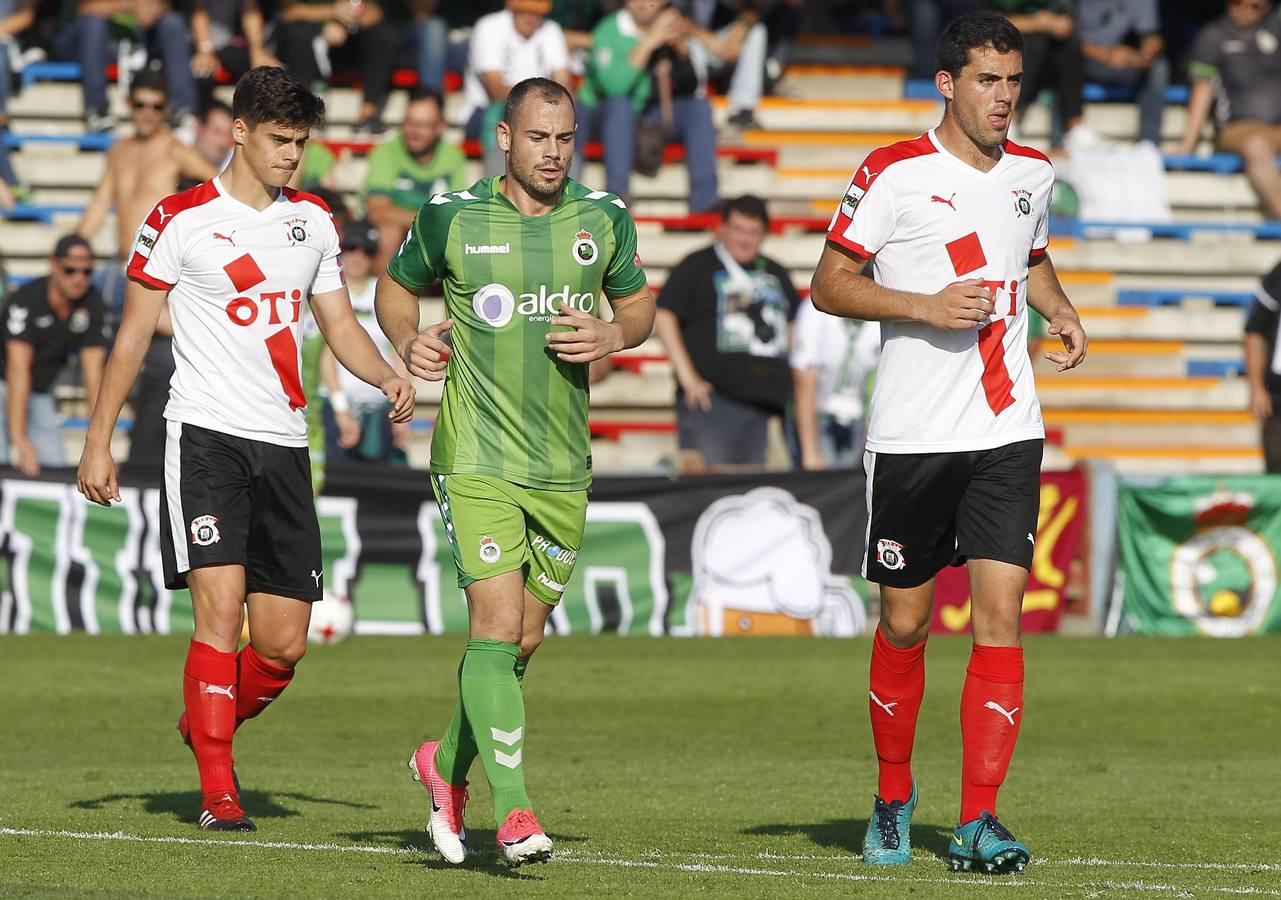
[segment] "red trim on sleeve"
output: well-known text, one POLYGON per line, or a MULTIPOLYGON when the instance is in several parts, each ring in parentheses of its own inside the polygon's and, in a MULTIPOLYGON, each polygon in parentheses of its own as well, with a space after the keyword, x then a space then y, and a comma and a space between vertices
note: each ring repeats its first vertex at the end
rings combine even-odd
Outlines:
POLYGON ((869 251, 861 245, 847 238, 838 231, 832 230, 827 235, 827 239, 851 252, 864 260, 871 259, 874 254, 869 251))
POLYGON ((1052 166, 1052 162, 1048 156, 1033 148, 1017 144, 1012 141, 1007 140, 1003 145, 1004 151, 1010 154, 1040 160, 1052 166))
POLYGON ((154 229, 158 236, 178 213, 205 204, 220 196, 217 189, 211 181, 200 184, 186 191, 167 197, 156 205, 147 218, 145 224, 154 229))
POLYGON ((127 273, 128 277, 150 288, 167 291, 172 290, 176 285, 167 283, 145 272, 143 268, 147 260, 136 251, 128 266, 127 273))
POLYGON ((295 203, 306 202, 310 202, 319 207, 332 217, 332 211, 325 201, 317 195, 303 191, 297 190, 286 186, 282 188, 282 194, 287 201, 295 203))
POLYGON ((1032 248, 1029 255, 1029 258, 1037 258, 1045 255, 1047 251, 1048 247, 1043 247, 1039 248, 1032 248))

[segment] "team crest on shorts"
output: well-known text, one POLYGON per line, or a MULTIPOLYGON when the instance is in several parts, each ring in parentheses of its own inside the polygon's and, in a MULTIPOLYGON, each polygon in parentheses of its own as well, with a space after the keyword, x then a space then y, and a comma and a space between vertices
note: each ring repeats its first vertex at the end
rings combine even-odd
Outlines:
POLYGON ((208 546, 220 541, 221 537, 217 524, 217 518, 211 515, 203 515, 192 520, 190 527, 193 543, 199 546, 208 546))
POLYGON ((594 241, 591 233, 581 229, 575 236, 576 240, 572 246, 573 259, 580 265, 588 266, 595 262, 598 256, 598 248, 594 241))
POLYGON ((903 546, 898 542, 886 539, 879 539, 877 543, 877 562, 886 569, 893 571, 903 569, 906 563, 902 552, 903 546))
POLYGON ((1012 191, 1014 199, 1016 213, 1018 217, 1024 217, 1030 215, 1032 210, 1030 200, 1032 192, 1022 189, 1012 191))
POLYGON ((479 555, 481 560, 487 564, 494 564, 501 558, 501 549, 495 540, 490 535, 485 535, 480 539, 479 546, 479 555))

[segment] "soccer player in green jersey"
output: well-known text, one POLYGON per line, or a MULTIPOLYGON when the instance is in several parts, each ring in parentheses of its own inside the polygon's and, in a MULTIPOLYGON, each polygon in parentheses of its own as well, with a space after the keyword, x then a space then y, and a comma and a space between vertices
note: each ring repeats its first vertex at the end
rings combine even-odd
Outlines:
POLYGON ((509 92, 496 140, 506 155, 505 176, 483 179, 465 190, 436 195, 424 205, 376 292, 379 323, 414 374, 438 381, 445 349, 438 336, 447 327, 453 340, 431 452, 433 486, 469 606, 470 634, 459 672, 460 699, 443 737, 420 745, 409 765, 430 798, 429 837, 449 863, 462 863, 467 853, 463 820, 467 771, 478 756, 494 799, 499 854, 511 866, 549 859, 552 846, 532 810, 523 779, 525 715, 521 686, 527 663, 542 639, 548 617, 569 582, 583 534, 591 466, 588 421, 588 363, 647 339, 656 313, 636 249, 636 228, 621 198, 567 179, 577 125, 571 95, 556 82, 536 77, 519 83, 509 92), (420 334, 418 298, 437 279, 443 282, 448 320, 420 334), (613 312, 612 322, 598 317, 605 297, 613 312))

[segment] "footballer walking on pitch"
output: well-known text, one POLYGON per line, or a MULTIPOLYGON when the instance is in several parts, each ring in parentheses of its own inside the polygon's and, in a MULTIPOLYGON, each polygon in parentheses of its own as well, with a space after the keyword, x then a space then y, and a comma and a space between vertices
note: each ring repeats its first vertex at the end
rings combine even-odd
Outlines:
POLYGON ((511 865, 547 860, 553 848, 532 810, 524 780, 525 712, 521 687, 528 662, 572 574, 583 534, 591 467, 588 421, 588 363, 646 340, 656 312, 637 253, 635 226, 621 198, 567 179, 577 125, 569 92, 553 81, 535 77, 513 86, 496 132, 498 145, 506 154, 506 176, 482 179, 466 190, 437 195, 424 204, 377 290, 376 307, 380 323, 414 375, 440 380, 441 331, 450 329, 453 343, 430 454, 433 486, 469 606, 469 638, 459 670, 459 697, 452 720, 440 739, 422 744, 410 759, 412 774, 426 789, 430 800, 429 837, 448 862, 461 863, 466 857, 464 818, 467 773, 478 756, 493 796, 499 853, 511 865), (448 320, 419 334, 418 297, 436 280, 443 281, 448 320), (612 323, 598 317, 606 296, 614 313, 612 323))
POLYGON ((1006 139, 1022 76, 1022 35, 996 14, 978 13, 952 21, 940 39, 936 85, 947 101, 941 125, 917 138, 876 150, 858 167, 832 222, 812 286, 814 306, 828 313, 881 322, 883 347, 871 408, 865 457, 868 527, 863 575, 881 585, 882 608, 871 659, 869 709, 879 768, 878 788, 864 844, 864 859, 874 864, 910 861, 910 822, 919 795, 909 762, 924 685, 924 655, 938 570, 968 561, 974 642, 960 702, 963 758, 959 822, 948 850, 953 870, 1021 871, 1031 856, 997 818, 996 800, 1014 749, 1024 710, 1020 612, 1036 535, 1044 432, 1027 347, 1027 306, 1037 309, 1065 349, 1045 354, 1062 372, 1082 362, 1087 338, 1048 257, 1048 203, 1054 176, 1048 158, 1006 139))
POLYGON ((407 421, 413 413, 414 392, 408 381, 394 374, 352 312, 339 258, 339 238, 327 206, 318 198, 284 187, 300 162, 310 132, 322 120, 323 102, 279 68, 258 67, 240 78, 233 99, 235 154, 222 176, 157 203, 135 236, 127 272, 131 280, 124 315, 91 419, 78 475, 79 488, 90 500, 105 505, 120 499, 116 465, 110 454, 110 437, 167 299, 173 323, 175 370, 170 386, 160 522, 166 588, 190 588, 196 628, 185 662, 180 732, 197 759, 202 797, 199 827, 214 830, 256 830, 241 806, 232 758, 232 736, 243 721, 257 715, 287 687, 303 654, 312 602, 321 600, 323 580, 319 529, 313 505, 299 349, 303 302, 307 302, 337 359, 358 377, 380 388, 393 406, 393 421, 407 421), (246 602, 252 642, 236 653, 246 602))

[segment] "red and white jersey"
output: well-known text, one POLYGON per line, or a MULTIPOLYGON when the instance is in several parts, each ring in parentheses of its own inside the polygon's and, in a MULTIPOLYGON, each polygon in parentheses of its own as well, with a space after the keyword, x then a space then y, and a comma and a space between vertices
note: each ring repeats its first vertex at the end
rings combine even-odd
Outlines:
POLYGON ((995 307, 989 325, 971 330, 944 330, 911 320, 882 322, 882 349, 869 417, 867 448, 881 453, 925 453, 981 450, 1045 436, 1027 345, 1027 281, 1029 258, 1044 253, 1048 243, 1048 210, 1053 178, 1052 165, 1043 154, 1007 141, 995 166, 985 174, 949 153, 931 132, 875 151, 856 170, 826 238, 862 258, 874 258, 868 273, 885 288, 929 295, 956 281, 980 278, 993 289, 995 307))
POLYGON ((299 371, 303 304, 312 296, 343 288, 339 238, 328 207, 318 197, 285 188, 273 204, 260 211, 228 195, 217 178, 157 203, 137 233, 128 266, 128 276, 149 287, 166 291, 173 324, 175 366, 165 418, 279 446, 306 446, 305 396, 299 371))

